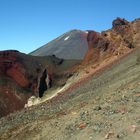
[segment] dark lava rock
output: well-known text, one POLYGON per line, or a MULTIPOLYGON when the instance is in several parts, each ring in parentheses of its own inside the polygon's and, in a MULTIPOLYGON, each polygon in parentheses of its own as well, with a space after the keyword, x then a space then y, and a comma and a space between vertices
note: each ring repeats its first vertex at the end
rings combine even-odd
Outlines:
POLYGON ((112 26, 115 27, 117 26, 128 25, 129 22, 126 20, 121 18, 117 18, 112 22, 112 26))

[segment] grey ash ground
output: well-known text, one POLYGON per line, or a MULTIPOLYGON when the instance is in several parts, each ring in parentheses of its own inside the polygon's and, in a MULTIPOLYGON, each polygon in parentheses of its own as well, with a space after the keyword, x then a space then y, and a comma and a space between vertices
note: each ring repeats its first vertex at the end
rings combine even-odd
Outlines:
POLYGON ((102 140, 106 139, 117 140, 139 140, 140 134, 140 72, 140 64, 139 59, 140 55, 140 50, 138 49, 129 55, 124 58, 102 72, 91 77, 87 82, 87 83, 65 94, 60 95, 62 98, 57 98, 41 104, 37 106, 32 107, 10 115, 0 120, 0 139, 3 140, 7 139, 10 140, 20 140, 18 139, 27 140, 79 140, 83 139, 88 140, 102 140))

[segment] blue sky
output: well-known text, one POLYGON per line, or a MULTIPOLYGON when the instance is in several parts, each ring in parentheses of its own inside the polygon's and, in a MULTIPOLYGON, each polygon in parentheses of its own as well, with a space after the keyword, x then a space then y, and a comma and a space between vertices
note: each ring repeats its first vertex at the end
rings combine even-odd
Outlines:
POLYGON ((140 17, 140 0, 0 0, 0 50, 11 49, 16 49, 22 52, 28 53, 36 49, 46 43, 52 40, 63 33, 72 29, 77 29, 86 30, 90 29, 94 30, 99 31, 105 30, 111 28, 112 20, 117 17, 121 17, 125 18, 130 21, 140 17))

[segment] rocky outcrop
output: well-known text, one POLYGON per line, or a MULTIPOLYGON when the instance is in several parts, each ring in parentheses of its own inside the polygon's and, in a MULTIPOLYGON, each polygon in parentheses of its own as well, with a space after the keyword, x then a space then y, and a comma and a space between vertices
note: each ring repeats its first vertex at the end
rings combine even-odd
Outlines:
POLYGON ((113 28, 124 25, 128 25, 129 23, 127 20, 123 19, 118 17, 118 18, 115 19, 112 23, 113 28))
POLYGON ((112 43, 113 42, 109 42, 111 41, 106 37, 103 37, 108 35, 105 33, 101 34, 103 33, 99 33, 94 31, 88 31, 87 41, 88 43, 88 50, 84 58, 83 63, 84 64, 86 64, 90 62, 90 61, 95 62, 99 60, 103 53, 107 51, 110 47, 111 49, 112 43))
POLYGON ((138 47, 140 44, 139 39, 140 31, 139 29, 140 25, 140 21, 139 19, 132 22, 128 22, 127 20, 120 18, 116 18, 112 23, 112 29, 99 33, 94 31, 88 31, 87 39, 88 45, 88 50, 84 58, 83 63, 84 64, 86 64, 92 62, 92 63, 97 62, 102 59, 108 58, 115 55, 117 56, 122 55, 126 53, 131 49, 138 47))
POLYGON ((88 31, 87 39, 88 45, 88 50, 84 58, 84 63, 83 61, 84 64, 89 63, 89 61, 93 59, 93 57, 95 62, 97 58, 98 59, 99 54, 98 43, 101 37, 100 33, 93 31, 88 31))

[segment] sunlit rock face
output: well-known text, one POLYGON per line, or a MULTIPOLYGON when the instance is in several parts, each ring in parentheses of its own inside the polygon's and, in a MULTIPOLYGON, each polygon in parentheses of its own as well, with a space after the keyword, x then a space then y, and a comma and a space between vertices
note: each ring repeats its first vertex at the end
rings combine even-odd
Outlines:
POLYGON ((84 58, 83 63, 84 64, 86 64, 92 61, 93 63, 103 59, 103 61, 106 57, 110 57, 115 55, 117 56, 122 55, 134 48, 139 47, 140 47, 140 39, 139 41, 140 33, 140 19, 137 19, 131 22, 128 22, 127 20, 120 18, 116 18, 112 23, 112 29, 107 30, 100 33, 93 31, 88 31, 87 38, 88 46, 88 50, 84 58))

